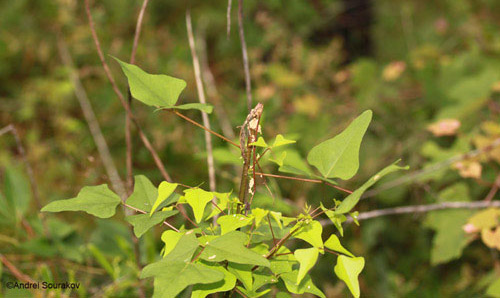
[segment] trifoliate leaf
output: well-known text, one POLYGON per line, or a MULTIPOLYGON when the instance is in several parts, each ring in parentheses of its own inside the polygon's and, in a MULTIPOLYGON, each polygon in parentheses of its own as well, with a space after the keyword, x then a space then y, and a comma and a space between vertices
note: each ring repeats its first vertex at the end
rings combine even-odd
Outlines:
POLYGON ((126 63, 114 57, 113 57, 120 65, 124 73, 127 77, 130 90, 131 93, 134 98, 150 106, 172 108, 176 103, 180 94, 186 86, 186 81, 165 75, 155 75, 147 73, 135 65, 126 63))
POLYGON ((312 247, 312 248, 303 249, 299 249, 295 250, 294 255, 300 265, 298 274, 296 284, 299 285, 307 273, 315 264, 317 260, 319 252, 317 248, 316 247, 312 247))
POLYGON ((208 203, 214 198, 214 194, 198 188, 190 189, 185 190, 185 198, 186 202, 190 205, 193 210, 196 222, 199 223, 202 221, 205 208, 208 203))
POLYGON ((367 129, 372 117, 372 113, 369 109, 359 116, 341 133, 335 137, 321 143, 313 148, 308 154, 307 161, 318 169, 321 174, 326 178, 340 178, 344 180, 348 180, 354 176, 358 170, 359 166, 359 151, 362 139, 367 129))
POLYGON ((356 205, 359 201, 362 195, 365 191, 379 180, 384 176, 398 170, 406 170, 410 167, 403 167, 396 165, 399 161, 399 160, 386 167, 380 171, 363 184, 363 185, 348 196, 342 202, 335 211, 335 214, 344 214, 350 212, 356 205))
POLYGON ((170 183, 166 181, 162 181, 164 182, 161 182, 158 188, 158 195, 152 207, 150 213, 151 217, 156 210, 174 191, 177 188, 178 184, 176 183, 170 183))
POLYGON ((355 257, 353 254, 343 247, 338 238, 335 234, 332 234, 328 240, 324 243, 325 247, 336 252, 338 252, 346 255, 351 257, 355 257))
POLYGON ((219 262, 227 260, 228 261, 241 264, 249 264, 270 267, 269 261, 261 255, 245 247, 245 245, 248 240, 247 234, 237 231, 233 231, 216 238, 208 242, 200 256, 200 258, 211 262, 219 262))
POLYGON ((109 218, 115 214, 117 205, 121 203, 120 197, 110 190, 107 185, 103 184, 104 185, 82 187, 76 198, 55 201, 50 203, 41 209, 42 212, 80 211, 84 211, 92 215, 102 218, 109 218))
POLYGON ((365 265, 365 261, 363 257, 350 258, 343 255, 340 255, 337 260, 337 263, 334 268, 334 272, 339 278, 345 282, 353 296, 357 298, 360 296, 360 291, 358 277, 365 265))

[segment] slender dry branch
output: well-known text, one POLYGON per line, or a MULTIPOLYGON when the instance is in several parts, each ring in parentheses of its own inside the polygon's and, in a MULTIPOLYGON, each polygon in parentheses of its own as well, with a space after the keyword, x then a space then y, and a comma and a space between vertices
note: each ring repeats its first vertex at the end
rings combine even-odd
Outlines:
POLYGON ((146 135, 144 133, 137 120, 133 114, 128 103, 119 89, 112 75, 108 65, 105 60, 103 52, 99 41, 90 9, 89 0, 85 0, 85 4, 86 12, 89 23, 89 25, 96 48, 102 65, 106 75, 111 84, 113 89, 115 93, 118 97, 120 101, 126 112, 136 127, 140 138, 144 145, 148 150, 152 156, 154 160, 157 167, 160 171, 165 180, 171 182, 172 180, 170 177, 156 151, 153 147, 146 135))
MULTIPOLYGON (((191 16, 189 9, 186 12, 186 22, 188 38, 192 57, 194 70, 198 96, 200 103, 206 104, 206 99, 201 76, 200 65, 196 49, 195 41, 193 35, 191 16)), ((205 130, 204 134, 205 136, 205 142, 207 154, 207 161, 209 176, 209 186, 211 191, 216 191, 216 182, 214 161, 213 154, 213 150, 212 137, 209 131, 205 130)), ((202 111, 202 116, 203 124, 207 129, 211 129, 208 114, 202 111)))
POLYGON ((199 127, 205 130, 218 137, 234 146, 238 148, 240 148, 240 146, 236 143, 218 133, 202 125, 186 116, 175 110, 170 109, 171 112, 189 122, 194 125, 199 127))
POLYGON ((484 201, 492 201, 492 200, 498 191, 500 186, 500 175, 498 175, 494 182, 493 186, 492 187, 485 198, 484 201))
POLYGON ((230 35, 231 23, 231 14, 232 0, 228 0, 227 11, 227 17, 226 15, 227 23, 227 37, 228 39, 230 35))
MULTIPOLYGON (((148 212, 142 210, 134 207, 125 203, 122 203, 123 206, 130 209, 142 214, 148 214, 148 212)), ((168 226, 168 227, 177 232, 179 232, 179 230, 166 221, 165 221, 162 223, 168 226)))
MULTIPOLYGON (((39 191, 38 185, 35 178, 33 169, 27 157, 25 149, 21 141, 21 139, 16 128, 13 124, 10 124, 0 130, 0 136, 10 132, 13 136, 16 144, 17 150, 25 166, 34 200, 38 210, 41 210, 42 206, 39 191)), ((46 236, 50 236, 50 233, 46 224, 44 214, 39 211, 38 215, 42 223, 43 231, 46 236)))
MULTIPOLYGON (((126 151, 126 161, 127 177, 126 182, 129 195, 133 189, 133 153, 132 142, 131 121, 130 117, 127 112, 125 119, 125 129, 126 151)), ((136 52, 143 22, 145 11, 150 0, 144 0, 139 13, 137 21, 136 26, 130 60, 131 65, 135 63, 136 52)), ((132 97, 129 88, 128 90, 128 104, 132 110, 132 97)))
POLYGON ((58 43, 59 54, 64 64, 69 70, 69 76, 74 88, 75 95, 79 103, 88 126, 93 139, 95 143, 105 169, 113 188, 124 202, 127 197, 127 192, 122 180, 119 175, 111 155, 110 151, 99 124, 89 99, 76 70, 71 56, 63 39, 59 36, 58 43))
POLYGON ((258 172, 254 173, 259 176, 264 176, 277 178, 284 179, 300 181, 307 182, 325 184, 331 187, 349 194, 353 193, 351 192, 353 191, 338 186, 319 179, 312 179, 304 178, 289 176, 280 175, 258 172))
MULTIPOLYGON (((466 202, 446 202, 434 204, 423 205, 407 206, 383 209, 366 212, 359 213, 357 219, 358 221, 370 219, 384 216, 404 214, 408 214, 425 213, 438 210, 453 209, 479 209, 493 207, 500 207, 500 201, 486 201, 482 201, 466 202)), ((323 220, 319 222, 323 225, 328 225, 333 224, 328 220, 323 220)), ((352 218, 350 218, 345 222, 353 222, 352 218)))
POLYGON ((247 104, 248 111, 250 112, 252 108, 251 80, 249 68, 249 63, 248 58, 247 47, 244 33, 243 14, 243 0, 238 0, 238 18, 239 34, 242 51, 243 60, 245 77, 247 104))
POLYGON ((408 183, 420 177, 433 172, 449 166, 454 163, 460 161, 476 157, 481 154, 486 153, 492 150, 500 145, 500 138, 497 138, 488 146, 470 151, 464 154, 457 155, 450 158, 409 174, 402 177, 386 183, 373 190, 368 191, 361 197, 364 199, 372 197, 378 194, 383 191, 396 187, 400 185, 408 183))
POLYGON ((9 270, 17 279, 23 282, 35 283, 35 281, 29 276, 23 273, 13 264, 2 254, 0 254, 0 260, 9 270))
POLYGON ((235 139, 235 134, 227 113, 224 108, 215 82, 214 76, 210 68, 208 61, 207 48, 204 27, 198 35, 198 41, 200 52, 200 59, 202 74, 203 81, 205 82, 208 97, 211 98, 214 105, 215 115, 221 128, 223 133, 227 138, 231 139, 235 139))

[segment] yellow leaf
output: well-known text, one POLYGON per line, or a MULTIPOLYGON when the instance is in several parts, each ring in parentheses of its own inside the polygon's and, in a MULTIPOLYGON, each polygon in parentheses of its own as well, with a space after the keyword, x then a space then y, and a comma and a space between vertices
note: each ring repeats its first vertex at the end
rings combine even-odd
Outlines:
POLYGON ((427 129, 429 131, 435 136, 439 137, 442 136, 448 136, 455 135, 457 131, 460 127, 461 125, 460 121, 456 119, 443 119, 428 126, 427 129))
POLYGON ((495 248, 499 250, 500 250, 500 227, 497 227, 497 228, 493 230, 489 229, 483 229, 481 232, 481 238, 485 245, 491 248, 495 248))
POLYGON ((476 161, 460 161, 453 164, 453 168, 458 170, 460 175, 461 176, 465 178, 472 178, 479 179, 481 176, 482 171, 482 167, 480 163, 476 161))

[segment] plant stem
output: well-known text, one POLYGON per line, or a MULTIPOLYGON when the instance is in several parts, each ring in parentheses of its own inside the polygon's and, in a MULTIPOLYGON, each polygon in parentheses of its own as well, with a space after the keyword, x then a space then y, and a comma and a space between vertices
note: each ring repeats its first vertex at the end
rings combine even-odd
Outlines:
POLYGON ((227 142, 236 147, 240 148, 240 146, 236 143, 232 141, 218 133, 202 125, 188 117, 182 114, 176 110, 174 109, 168 109, 168 111, 169 111, 180 117, 194 125, 199 127, 209 132, 227 142))

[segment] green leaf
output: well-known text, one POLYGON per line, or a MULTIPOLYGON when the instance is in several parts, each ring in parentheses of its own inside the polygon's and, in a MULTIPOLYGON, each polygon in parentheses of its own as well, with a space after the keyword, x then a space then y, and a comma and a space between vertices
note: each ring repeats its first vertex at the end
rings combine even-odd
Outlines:
POLYGON ((284 229, 283 228, 281 221, 282 214, 281 212, 271 211, 270 210, 270 214, 272 218, 273 218, 280 228, 280 229, 284 229))
MULTIPOLYGON (((258 290, 262 287, 269 284, 273 284, 278 282, 278 279, 273 275, 266 269, 262 270, 257 269, 253 274, 254 278, 254 281, 252 289, 253 291, 257 291, 258 290)), ((258 292, 261 293, 263 292, 258 292)))
POLYGON ((303 249, 299 249, 295 250, 294 255, 300 265, 298 274, 296 284, 299 285, 307 273, 315 264, 318 258, 319 251, 316 247, 312 247, 312 248, 303 249))
POLYGON ((310 275, 306 275, 299 285, 296 284, 298 274, 298 270, 294 270, 294 271, 286 273, 281 274, 280 277, 284 282, 286 287, 289 292, 296 294, 310 293, 322 298, 327 298, 314 284, 311 279, 310 275))
POLYGON ((337 263, 334 268, 334 272, 339 278, 345 282, 353 296, 357 298, 360 296, 360 291, 358 277, 365 265, 365 261, 363 257, 352 258, 341 255, 337 258, 337 263))
POLYGON ((231 192, 224 193, 214 192, 212 193, 215 195, 217 207, 213 205, 212 211, 207 217, 207 219, 211 218, 216 215, 222 213, 221 210, 223 211, 227 209, 228 208, 229 198, 231 194, 231 192))
POLYGON ((173 106, 168 108, 170 109, 174 109, 189 110, 196 109, 194 110, 199 110, 208 114, 211 114, 213 110, 213 106, 211 104, 193 103, 190 103, 186 104, 179 105, 173 106))
POLYGON ((276 137, 272 146, 272 148, 274 148, 290 144, 295 143, 297 142, 294 140, 290 140, 285 138, 280 134, 279 133, 276 137))
POLYGON ((157 197, 158 191, 157 189, 146 176, 142 175, 135 175, 134 178, 134 190, 132 194, 127 200, 126 203, 131 206, 139 209, 145 211, 150 210, 154 203, 157 197))
POLYGON ((276 275, 278 275, 284 273, 291 272, 292 270, 292 266, 297 263, 297 261, 294 255, 290 253, 290 251, 287 247, 283 246, 277 251, 277 252, 275 256, 270 260, 271 266, 271 271, 276 275))
POLYGON ((322 233, 322 227, 319 221, 314 220, 307 223, 303 223, 303 222, 296 224, 300 226, 297 231, 293 235, 294 239, 295 238, 301 239, 309 243, 314 247, 318 248, 322 252, 324 249, 323 242, 321 237, 322 233))
POLYGON ((342 246, 338 237, 334 234, 333 233, 325 243, 324 242, 325 247, 336 252, 338 252, 346 255, 351 257, 355 257, 354 255, 342 246))
POLYGON ((28 209, 32 196, 30 185, 27 179, 23 173, 18 168, 14 167, 6 167, 4 178, 4 192, 6 200, 9 204, 11 208, 15 210, 14 214, 16 214, 19 216, 23 216, 28 209))
POLYGON ((185 233, 186 232, 177 232, 173 230, 168 230, 163 232, 161 236, 161 240, 165 243, 164 254, 164 256, 168 255, 176 246, 179 241, 181 238, 185 233))
POLYGON ((128 216, 124 219, 132 225, 134 230, 134 234, 139 238, 150 229, 154 226, 162 222, 167 218, 173 216, 179 212, 176 210, 170 210, 166 211, 156 212, 152 217, 147 214, 141 214, 128 216))
POLYGON ((251 290, 252 290, 253 286, 252 269, 255 265, 241 264, 229 262, 227 268, 239 281, 243 284, 246 289, 251 290))
POLYGON ((230 290, 234 288, 236 283, 236 277, 227 270, 222 266, 218 264, 212 264, 208 265, 206 264, 202 264, 211 269, 219 271, 224 274, 224 279, 215 283, 207 284, 198 284, 194 285, 192 291, 191 298, 205 298, 207 295, 218 292, 225 292, 230 290))
POLYGON ((94 257, 99 264, 100 264, 103 269, 105 269, 108 274, 114 279, 116 279, 117 275, 117 271, 116 273, 115 269, 100 250, 93 244, 88 244, 88 249, 94 257))
POLYGON ((208 284, 217 282, 224 279, 225 275, 221 272, 204 265, 195 262, 191 262, 194 253, 199 246, 198 241, 193 231, 189 231, 184 235, 182 235, 174 249, 163 259, 157 262, 147 265, 141 272, 140 278, 155 277, 154 286, 154 297, 174 297, 191 284, 208 284))
POLYGON ((309 177, 313 175, 312 171, 307 164, 302 158, 298 152, 294 150, 288 150, 284 159, 281 166, 279 168, 280 172, 288 173, 305 176, 309 177))
POLYGON ((489 285, 486 291, 486 295, 488 295, 492 297, 500 297, 500 278, 498 278, 498 279, 489 285))
POLYGON ((252 216, 254 217, 255 221, 255 228, 257 228, 260 226, 262 219, 268 215, 270 211, 259 208, 255 208, 253 209, 252 210, 252 216))
POLYGON ((186 81, 165 75, 155 75, 146 73, 136 65, 125 63, 117 58, 113 57, 120 65, 124 73, 127 77, 130 90, 131 93, 134 98, 150 106, 155 106, 159 107, 172 108, 176 103, 180 94, 186 86, 186 81))
POLYGON ((341 133, 333 138, 323 142, 313 148, 309 153, 307 157, 307 161, 318 169, 321 174, 326 178, 340 178, 344 180, 348 180, 354 176, 358 170, 359 166, 359 151, 362 139, 367 129, 372 117, 372 113, 370 109, 359 116, 341 133))
POLYGON ((224 279, 225 275, 220 271, 198 263, 190 263, 176 262, 167 265, 162 268, 162 273, 154 278, 154 293, 153 297, 170 298, 178 297, 176 296, 189 285, 210 284, 218 282, 224 279))
POLYGON ((266 294, 272 290, 270 289, 264 290, 260 292, 253 291, 247 290, 243 288, 238 286, 237 288, 246 296, 243 297, 249 297, 256 298, 264 296, 266 294))
POLYGON ((270 263, 267 259, 255 252, 245 247, 245 244, 248 240, 247 234, 237 231, 233 231, 216 238, 208 242, 200 256, 203 259, 212 262, 220 262, 225 260, 236 263, 257 265, 266 267, 270 267, 270 263))
POLYGON ((258 139, 256 142, 254 142, 249 144, 249 145, 259 147, 267 148, 269 147, 267 143, 265 141, 260 135, 258 139))
POLYGON ((200 223, 203 217, 204 211, 207 204, 214 198, 214 194, 198 188, 190 189, 185 190, 185 199, 188 204, 192 207, 196 222, 200 223))
POLYGON ((235 230, 241 227, 248 225, 252 222, 252 218, 246 216, 241 214, 234 214, 230 215, 225 215, 218 218, 217 222, 221 227, 221 235, 223 235, 235 230))
POLYGON ((103 184, 103 185, 83 187, 76 197, 71 199, 54 201, 42 208, 41 212, 81 211, 84 211, 92 215, 102 218, 109 218, 115 214, 117 205, 121 203, 120 197, 110 190, 107 185, 103 184))
POLYGON ((279 156, 274 156, 270 158, 269 157, 269 161, 276 163, 279 167, 283 166, 284 161, 287 155, 287 153, 286 151, 282 151, 279 156))
POLYGON ((177 183, 170 183, 166 181, 164 181, 160 183, 158 190, 158 195, 152 207, 150 212, 150 216, 154 215, 153 214, 160 205, 174 192, 178 185, 177 183))
POLYGON ((365 191, 379 180, 384 176, 398 170, 406 170, 410 167, 403 167, 396 165, 399 161, 398 159, 397 161, 381 170, 377 174, 373 176, 360 187, 343 200, 339 207, 335 210, 335 214, 344 214, 350 212, 356 205, 359 201, 362 195, 365 191))
POLYGON ((342 237, 343 237, 343 230, 342 223, 346 221, 346 216, 342 214, 335 214, 335 212, 324 207, 322 203, 320 201, 320 205, 325 214, 331 221, 335 226, 339 232, 342 237))

